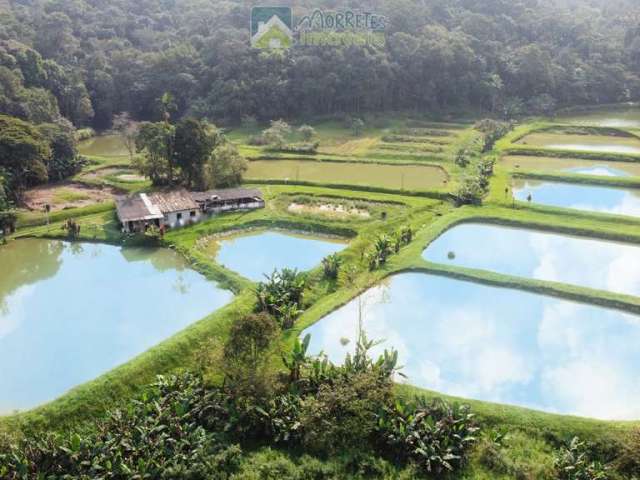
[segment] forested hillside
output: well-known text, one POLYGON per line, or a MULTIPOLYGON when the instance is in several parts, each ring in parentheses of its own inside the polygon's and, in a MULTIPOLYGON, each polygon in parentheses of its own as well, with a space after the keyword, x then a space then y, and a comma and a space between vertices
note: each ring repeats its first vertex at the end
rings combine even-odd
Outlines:
POLYGON ((640 5, 631 0, 608 1, 604 0, 384 0, 338 4, 332 0, 294 2, 294 15, 299 16, 314 8, 366 8, 387 17, 386 46, 377 50, 371 47, 301 47, 282 52, 266 52, 250 48, 248 23, 251 2, 191 0, 25 0, 0 3, 0 112, 35 123, 50 122, 62 114, 77 126, 110 127, 114 113, 128 110, 135 119, 151 120, 159 118, 158 98, 168 91, 175 100, 175 116, 191 115, 221 122, 236 122, 245 114, 264 120, 328 114, 399 110, 434 112, 453 109, 480 109, 502 116, 552 111, 557 106, 616 102, 636 99, 640 90, 640 28, 638 24, 640 5))

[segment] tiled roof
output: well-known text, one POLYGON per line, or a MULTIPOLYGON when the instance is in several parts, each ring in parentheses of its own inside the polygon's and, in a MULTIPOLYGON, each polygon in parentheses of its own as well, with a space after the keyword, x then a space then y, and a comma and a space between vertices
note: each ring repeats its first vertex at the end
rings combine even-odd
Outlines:
POLYGON ((157 210, 150 208, 140 195, 132 195, 134 196, 122 197, 116 197, 116 206, 118 216, 122 222, 154 219, 159 218, 163 218, 162 214, 157 210))
POLYGON ((172 190, 174 191, 157 192, 148 194, 148 197, 152 204, 156 205, 163 214, 182 211, 198 209, 198 206, 195 202, 190 193, 185 190, 172 190))

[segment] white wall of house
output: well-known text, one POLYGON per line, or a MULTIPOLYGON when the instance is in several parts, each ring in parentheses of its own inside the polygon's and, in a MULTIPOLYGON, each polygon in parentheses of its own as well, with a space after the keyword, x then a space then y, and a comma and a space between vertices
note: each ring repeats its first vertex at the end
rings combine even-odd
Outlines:
POLYGON ((202 215, 201 214, 200 210, 197 208, 192 210, 185 210, 176 212, 172 212, 165 214, 164 219, 164 225, 165 225, 171 228, 176 228, 184 226, 200 221, 202 215))
POLYGON ((209 213, 218 213, 235 210, 239 210, 239 209, 243 210, 256 209, 264 207, 264 202, 260 202, 256 201, 257 202, 245 203, 241 203, 243 204, 238 203, 223 205, 209 208, 209 213))

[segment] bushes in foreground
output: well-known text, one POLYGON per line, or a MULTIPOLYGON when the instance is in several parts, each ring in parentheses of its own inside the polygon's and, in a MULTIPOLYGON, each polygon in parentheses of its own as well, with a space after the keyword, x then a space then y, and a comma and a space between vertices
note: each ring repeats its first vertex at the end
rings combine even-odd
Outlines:
MULTIPOLYGON (((0 449, 0 478, 12 480, 41 479, 129 479, 136 478, 167 479, 295 478, 304 471, 312 478, 338 478, 332 467, 323 468, 321 463, 307 458, 301 468, 278 457, 271 464, 252 467, 253 460, 245 464, 242 445, 271 444, 320 455, 350 455, 354 464, 347 469, 381 471, 389 463, 414 465, 414 470, 433 473, 456 470, 463 464, 474 441, 475 424, 466 409, 439 403, 406 403, 397 401, 393 392, 393 377, 397 372, 397 353, 387 352, 375 361, 368 354, 374 344, 361 335, 353 355, 349 355, 342 366, 333 365, 324 357, 307 357, 308 338, 298 346, 296 356, 286 364, 290 372, 266 388, 254 388, 253 383, 226 373, 224 361, 220 366, 225 372, 225 383, 219 387, 207 387, 200 376, 188 373, 177 376, 161 377, 138 398, 94 424, 89 430, 65 435, 31 434, 0 449), (279 470, 278 465, 283 469, 274 476, 262 477, 262 468, 279 470)), ((257 363, 267 363, 268 339, 254 349, 251 341, 237 362, 246 360, 248 370, 257 363)), ((243 337, 244 326, 232 334, 237 345, 243 337)), ((248 329, 255 341, 254 329, 248 329)), ((233 372, 243 371, 234 365, 233 372)))
POLYGON ((125 408, 115 411, 94 425, 92 432, 87 434, 73 433, 66 435, 51 434, 30 436, 8 446, 5 453, 0 453, 0 478, 12 480, 27 480, 39 478, 82 479, 104 478, 109 479, 151 478, 156 479, 226 479, 239 465, 241 450, 237 445, 223 441, 219 432, 223 432, 229 419, 228 410, 224 404, 226 400, 218 391, 205 389, 199 377, 189 374, 175 377, 161 377, 145 391, 142 397, 129 403, 125 408))

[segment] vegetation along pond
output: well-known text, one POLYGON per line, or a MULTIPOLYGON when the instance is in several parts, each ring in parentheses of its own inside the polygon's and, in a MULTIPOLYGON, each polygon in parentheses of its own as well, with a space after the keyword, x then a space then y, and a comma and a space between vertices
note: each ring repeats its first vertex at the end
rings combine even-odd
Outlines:
POLYGON ((360 318, 369 339, 384 339, 377 352, 394 347, 399 352, 399 362, 409 383, 456 396, 517 405, 548 411, 607 419, 636 419, 640 417, 640 352, 637 348, 640 337, 640 317, 616 311, 514 290, 497 288, 443 277, 417 273, 407 273, 394 276, 326 317, 303 332, 311 334, 310 352, 324 352, 333 361, 341 361, 347 352, 353 351, 360 318))
POLYGON ((294 268, 302 271, 309 270, 320 264, 323 258, 339 251, 345 247, 346 243, 335 239, 325 238, 317 238, 272 231, 236 235, 218 240, 217 262, 252 280, 257 281, 263 280, 266 274, 271 274, 275 269, 288 268, 294 268))
POLYGON ((303 181, 333 184, 344 184, 377 187, 395 189, 420 190, 441 187, 445 184, 447 177, 443 169, 437 166, 425 165, 398 165, 378 164, 363 162, 332 162, 289 160, 263 160, 250 162, 245 177, 249 179, 273 179, 295 181, 303 181))
POLYGON ((567 183, 561 182, 522 180, 514 183, 513 190, 513 195, 517 200, 526 201, 531 194, 531 202, 546 205, 581 210, 639 217, 640 213, 640 191, 632 189, 567 183))
POLYGON ((19 409, 27 409, 57 397, 72 387, 92 379, 142 352, 229 302, 233 296, 190 268, 182 257, 169 249, 126 248, 97 244, 28 239, 12 242, 0 248, 0 366, 0 415, 19 409))
POLYGON ((632 295, 640 295, 640 271, 637 267, 640 263, 640 246, 629 244, 516 228, 474 223, 466 223, 451 228, 430 244, 423 254, 424 259, 432 262, 493 271, 499 273, 565 283, 632 295), (486 244, 489 248, 478 248, 486 244))

